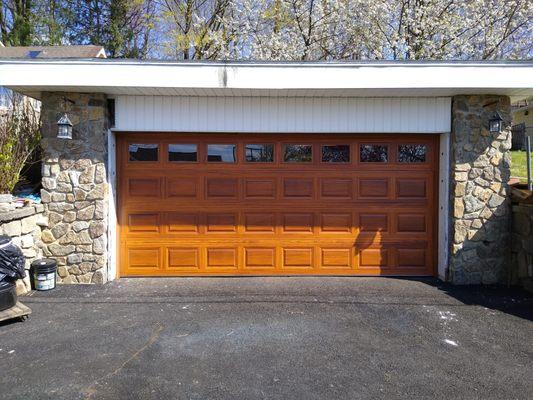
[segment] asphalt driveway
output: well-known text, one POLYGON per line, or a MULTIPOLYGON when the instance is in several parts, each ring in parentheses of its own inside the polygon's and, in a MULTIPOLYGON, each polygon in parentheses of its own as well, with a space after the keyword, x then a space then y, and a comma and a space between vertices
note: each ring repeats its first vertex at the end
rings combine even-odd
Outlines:
POLYGON ((61 286, 54 291, 34 293, 21 299, 34 311, 28 322, 0 324, 0 399, 325 399, 533 399, 533 298, 517 290, 471 287, 454 288, 430 281, 360 278, 310 278, 201 278, 179 279, 123 279, 104 286, 61 286))

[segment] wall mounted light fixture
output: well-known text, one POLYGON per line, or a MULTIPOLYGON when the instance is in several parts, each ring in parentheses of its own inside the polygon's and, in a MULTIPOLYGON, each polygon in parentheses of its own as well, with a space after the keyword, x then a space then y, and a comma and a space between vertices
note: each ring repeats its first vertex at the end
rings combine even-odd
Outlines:
POLYGON ((66 113, 57 121, 58 131, 57 138, 64 139, 72 139, 72 135, 73 125, 66 113))
POLYGON ((501 132, 502 122, 503 120, 500 114, 496 111, 492 116, 489 121, 489 131, 492 133, 497 133, 501 132))
POLYGON ((57 122, 58 129, 57 138, 64 139, 72 139, 73 125, 69 118, 67 114, 68 111, 67 108, 69 104, 74 104, 74 102, 65 97, 63 99, 63 114, 57 122))

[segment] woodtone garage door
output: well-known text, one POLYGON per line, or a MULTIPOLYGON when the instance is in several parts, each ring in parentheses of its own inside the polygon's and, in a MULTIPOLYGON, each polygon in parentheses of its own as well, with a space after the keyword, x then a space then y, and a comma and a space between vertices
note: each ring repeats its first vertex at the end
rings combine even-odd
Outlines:
POLYGON ((360 135, 208 134, 120 134, 118 142, 120 276, 241 275, 434 275, 436 260, 435 248, 437 203, 436 174, 438 147, 437 137, 432 135, 360 135))

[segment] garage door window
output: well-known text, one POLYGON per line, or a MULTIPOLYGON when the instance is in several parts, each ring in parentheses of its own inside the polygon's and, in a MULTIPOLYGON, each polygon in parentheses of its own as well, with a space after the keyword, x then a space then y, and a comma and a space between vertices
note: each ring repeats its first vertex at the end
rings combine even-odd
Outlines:
POLYGON ((384 145, 366 144, 360 146, 360 162, 388 162, 388 146, 384 145))
POLYGON ((208 144, 207 147, 207 162, 214 162, 235 163, 237 160, 237 146, 232 144, 208 144))
POLYGON ((129 144, 129 162, 153 162, 158 161, 158 144, 129 144))
POLYGON ((350 145, 326 145, 322 147, 322 162, 339 163, 346 163, 350 162, 350 145))
POLYGON ((197 144, 169 144, 168 149, 168 160, 172 162, 197 162, 197 144))
POLYGON ((274 162, 274 144, 246 144, 245 147, 245 158, 247 162, 274 162))
POLYGON ((427 150, 425 145, 415 144, 410 145, 399 145, 398 152, 398 161, 405 163, 421 163, 426 162, 426 154, 427 150))
POLYGON ((284 162, 312 162, 312 145, 296 144, 287 144, 283 146, 284 150, 284 162))

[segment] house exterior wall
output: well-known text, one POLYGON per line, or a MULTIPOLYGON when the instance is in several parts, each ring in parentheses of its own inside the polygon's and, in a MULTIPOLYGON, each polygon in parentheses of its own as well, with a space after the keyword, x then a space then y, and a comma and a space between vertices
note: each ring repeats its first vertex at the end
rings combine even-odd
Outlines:
POLYGON ((116 101, 116 116, 115 129, 124 131, 159 132, 203 132, 316 133, 440 133, 450 132, 450 109, 451 99, 447 97, 413 98, 286 97, 235 97, 117 96, 116 101))
MULTIPOLYGON (((202 99, 142 96, 118 97, 116 130, 161 131, 279 131, 317 132, 372 131, 447 133, 446 129, 452 130, 449 142, 449 161, 440 172, 448 174, 449 183, 443 182, 450 192, 449 233, 450 241, 449 254, 442 257, 448 269, 438 275, 458 284, 477 283, 495 283, 502 279, 509 256, 509 225, 510 207, 507 199, 509 171, 510 125, 510 102, 507 96, 455 96, 450 107, 450 99, 344 99, 222 98, 202 99), (489 118, 496 109, 504 116, 504 128, 501 133, 491 134, 487 128, 489 118), (350 112, 354 112, 352 118, 346 118, 350 112), (317 118, 313 112, 322 113, 317 118), (391 121, 400 121, 395 126, 391 121)), ((59 260, 61 280, 70 283, 100 283, 114 277, 109 260, 108 235, 110 231, 109 206, 112 202, 108 172, 109 165, 106 105, 106 97, 101 94, 65 94, 73 102, 68 111, 74 126, 74 138, 70 140, 57 139, 57 121, 63 110, 63 93, 43 93, 43 146, 44 154, 42 198, 49 224, 42 234, 44 254, 59 260)))
POLYGON ((522 109, 516 110, 513 114, 513 125, 516 125, 523 124, 528 127, 533 126, 533 107, 532 107, 528 109, 522 109))
POLYGON ((451 203, 450 236, 452 240, 449 256, 448 280, 458 284, 490 284, 502 281, 510 259, 510 206, 508 181, 510 176, 511 120, 511 107, 509 97, 505 96, 455 96, 452 101, 451 169, 450 186, 451 203), (488 129, 488 122, 495 111, 499 111, 504 121, 501 132, 491 133, 488 129))
POLYGON ((48 221, 48 227, 41 233, 44 254, 57 260, 59 276, 64 283, 102 283, 108 280, 107 266, 108 197, 107 168, 107 133, 108 129, 106 96, 101 94, 58 93, 42 93, 42 111, 43 133, 42 144, 43 154, 42 181, 43 189, 41 193, 42 201, 48 221), (67 103, 66 109, 73 124, 73 140, 57 139, 57 121, 65 109, 64 97, 74 103, 67 103))

